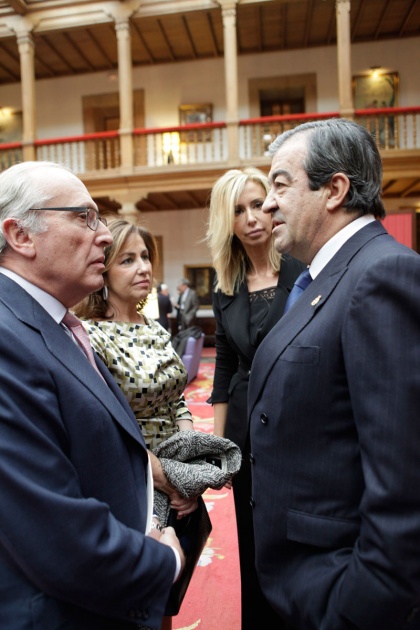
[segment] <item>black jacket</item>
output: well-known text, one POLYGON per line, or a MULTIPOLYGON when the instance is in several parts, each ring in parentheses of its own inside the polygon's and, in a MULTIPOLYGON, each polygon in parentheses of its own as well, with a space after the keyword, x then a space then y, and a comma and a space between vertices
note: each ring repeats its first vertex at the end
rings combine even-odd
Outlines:
POLYGON ((243 449, 248 431, 247 408, 247 397, 249 373, 254 355, 259 344, 282 316, 287 298, 297 277, 305 267, 304 264, 286 254, 282 260, 280 273, 278 279, 278 289, 261 332, 256 346, 251 345, 249 334, 250 313, 248 289, 246 283, 242 284, 238 292, 232 296, 228 296, 220 291, 213 293, 213 308, 216 320, 216 364, 213 390, 211 397, 208 402, 214 403, 223 402, 229 402, 225 437, 233 441, 243 449))

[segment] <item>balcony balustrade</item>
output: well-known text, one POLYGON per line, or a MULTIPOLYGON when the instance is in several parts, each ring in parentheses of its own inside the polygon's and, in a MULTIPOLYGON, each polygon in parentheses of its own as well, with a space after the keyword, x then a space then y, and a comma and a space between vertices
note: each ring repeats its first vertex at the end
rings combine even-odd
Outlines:
MULTIPOLYGON (((168 127, 135 129, 132 133, 133 159, 129 161, 133 174, 140 174, 145 169, 154 169, 158 172, 170 168, 182 170, 230 164, 237 162, 258 164, 269 156, 268 147, 277 135, 304 122, 340 116, 338 112, 274 116, 240 120, 236 125, 219 122, 168 127), (238 144, 235 155, 229 155, 228 131, 237 126, 238 144)), ((123 172, 127 176, 127 166, 123 163, 120 134, 117 130, 70 137, 36 140, 33 145, 37 160, 48 160, 62 162, 79 175, 118 176, 123 172)), ((373 134, 380 150, 394 156, 403 151, 420 152, 420 107, 405 107, 355 110, 354 120, 365 126, 373 134)), ((23 142, 0 144, 0 171, 24 159, 23 142)))

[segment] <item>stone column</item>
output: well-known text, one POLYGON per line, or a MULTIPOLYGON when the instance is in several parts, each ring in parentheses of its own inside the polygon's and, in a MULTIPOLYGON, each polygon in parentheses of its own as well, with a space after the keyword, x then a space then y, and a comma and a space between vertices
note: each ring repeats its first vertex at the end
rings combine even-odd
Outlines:
POLYGON ((236 8, 237 0, 219 0, 222 12, 224 40, 225 87, 226 99, 226 117, 228 148, 228 162, 231 166, 237 164, 239 160, 239 137, 238 88, 238 72, 236 22, 236 8))
POLYGON ((121 218, 131 223, 136 224, 141 221, 141 212, 136 207, 136 203, 148 196, 147 195, 147 191, 137 189, 133 190, 119 191, 113 196, 114 200, 120 203, 122 207, 118 212, 121 218))
POLYGON ((132 69, 131 42, 129 20, 125 18, 116 20, 116 31, 118 47, 118 66, 119 88, 120 120, 120 129, 121 169, 122 173, 132 172, 134 160, 133 151, 133 118, 134 120, 132 69))
POLYGON ((22 137, 23 147, 23 160, 25 161, 37 159, 34 144, 36 137, 36 108, 35 85, 34 46, 33 38, 29 31, 22 31, 17 36, 17 42, 20 56, 21 76, 22 109, 23 119, 23 133, 22 137))
POLYGON ((339 111, 342 116, 348 118, 352 118, 354 114, 354 110, 352 94, 351 50, 351 37, 350 8, 351 0, 336 0, 336 16, 337 38, 337 53, 338 75, 339 111))
POLYGON ((114 20, 116 32, 118 51, 119 102, 120 116, 120 128, 121 174, 132 174, 134 161, 133 140, 132 136, 134 115, 133 94, 132 65, 130 25, 130 17, 140 8, 141 0, 133 0, 125 2, 104 4, 104 11, 114 20))

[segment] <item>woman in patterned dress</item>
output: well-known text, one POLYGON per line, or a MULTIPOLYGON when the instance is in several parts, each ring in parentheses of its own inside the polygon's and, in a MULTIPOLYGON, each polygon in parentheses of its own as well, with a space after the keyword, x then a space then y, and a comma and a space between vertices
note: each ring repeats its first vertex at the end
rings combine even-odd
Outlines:
MULTIPOLYGON (((93 347, 111 372, 127 399, 141 428, 147 447, 151 450, 178 431, 193 430, 192 418, 183 394, 187 380, 187 370, 172 346, 170 335, 157 321, 144 315, 142 310, 152 286, 152 267, 157 255, 156 243, 150 232, 144 228, 131 224, 124 220, 114 220, 108 225, 114 240, 105 250, 104 289, 93 293, 73 310, 82 319, 93 347)), ((196 499, 185 499, 171 486, 163 472, 158 458, 150 454, 155 489, 165 492, 170 498, 172 507, 178 511, 178 519, 197 509, 196 499)), ((171 618, 165 617, 162 628, 171 628, 171 618)))
POLYGON ((216 359, 213 389, 210 400, 214 409, 214 434, 231 439, 240 447, 243 455, 241 469, 232 481, 234 496, 240 558, 242 630, 254 630, 261 627, 261 619, 265 619, 263 627, 281 629, 282 623, 262 594, 255 569, 254 535, 251 502, 251 459, 247 407, 248 380, 253 357, 259 344, 283 314, 285 303, 296 278, 304 268, 303 264, 287 255, 281 259, 273 247, 271 214, 262 212, 262 206, 269 189, 268 177, 256 168, 248 168, 243 170, 231 169, 215 182, 211 195, 207 239, 212 255, 217 281, 213 298, 213 308, 216 320, 216 359))

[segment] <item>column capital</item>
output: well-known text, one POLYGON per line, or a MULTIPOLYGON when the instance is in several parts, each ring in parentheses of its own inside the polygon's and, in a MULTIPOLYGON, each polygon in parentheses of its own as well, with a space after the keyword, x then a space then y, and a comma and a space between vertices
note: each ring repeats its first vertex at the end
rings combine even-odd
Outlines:
POLYGON ((351 0, 336 0, 336 11, 346 10, 346 8, 349 13, 350 11, 351 0))
POLYGON ((112 2, 108 4, 104 4, 104 10, 106 14, 110 16, 117 25, 121 24, 124 25, 126 21, 128 23, 130 17, 138 11, 141 5, 141 0, 129 0, 123 3, 121 2, 112 2))
POLYGON ((17 38, 22 37, 31 33, 37 25, 37 22, 34 21, 27 16, 13 16, 4 20, 8 28, 14 33, 17 38))
POLYGON ((16 38, 19 50, 21 50, 22 47, 29 46, 34 49, 35 45, 32 33, 28 31, 24 32, 21 32, 16 35, 16 38))
POLYGON ((217 2, 221 7, 222 8, 232 8, 236 9, 237 4, 239 4, 240 0, 217 0, 217 2))
POLYGON ((121 204, 121 208, 118 211, 118 215, 123 219, 131 223, 136 224, 140 221, 141 217, 141 212, 137 209, 136 204, 137 203, 147 196, 147 192, 143 191, 140 191, 136 193, 132 191, 128 191, 127 193, 117 194, 118 200, 121 204))
POLYGON ((130 25, 129 18, 124 17, 120 17, 115 19, 115 29, 117 34, 117 38, 120 33, 124 33, 129 31, 130 25))
POLYGON ((223 17, 236 17, 236 9, 237 5, 239 2, 239 0, 217 0, 217 1, 221 8, 223 17))

